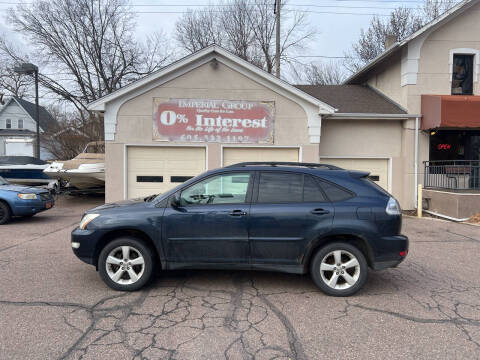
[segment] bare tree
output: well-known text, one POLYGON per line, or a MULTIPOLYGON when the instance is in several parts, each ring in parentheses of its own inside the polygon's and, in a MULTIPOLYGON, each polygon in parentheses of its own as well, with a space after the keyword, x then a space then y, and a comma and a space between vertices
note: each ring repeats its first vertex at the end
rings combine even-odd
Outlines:
POLYGON ((422 19, 415 10, 409 8, 401 7, 394 10, 387 19, 382 19, 377 16, 373 17, 367 30, 362 29, 358 41, 352 45, 352 51, 346 54, 347 58, 345 62, 346 68, 352 71, 357 71, 361 66, 375 58, 386 50, 386 42, 388 36, 392 36, 397 42, 419 29, 423 24, 422 19))
POLYGON ((367 30, 362 29, 358 40, 352 45, 352 49, 345 53, 346 59, 344 63, 345 67, 351 72, 355 72, 364 65, 372 60, 386 50, 386 41, 388 36, 392 36, 396 41, 400 41, 416 31, 426 24, 442 14, 456 3, 451 0, 425 0, 424 4, 420 7, 415 9, 400 7, 392 11, 388 18, 382 19, 377 16, 373 17, 367 30))
POLYGON ((455 5, 455 1, 449 0, 425 0, 425 1, 421 9, 421 16, 423 17, 425 24, 433 20, 445 12, 450 8, 455 5))
MULTIPOLYGON (((134 13, 128 8, 128 0, 41 0, 26 4, 20 3, 16 8, 9 11, 8 19, 13 28, 27 41, 31 54, 21 52, 6 41, 0 41, 0 58, 8 69, 14 64, 28 61, 29 56, 40 69, 39 79, 42 92, 68 105, 69 110, 61 119, 58 129, 44 136, 49 151, 60 158, 67 158, 87 141, 101 140, 103 136, 103 120, 96 115, 87 111, 87 104, 163 66, 169 59, 172 53, 169 49, 167 37, 161 33, 154 33, 143 42, 137 41, 135 34, 136 25, 134 13), (77 133, 84 134, 78 138, 77 133)), ((25 88, 23 81, 29 81, 29 76, 17 77, 15 73, 2 71, 0 65, 0 87, 4 87, 11 93, 22 95, 25 88)))
POLYGON ((180 20, 176 24, 176 39, 182 48, 188 52, 192 53, 197 51, 212 44, 222 44, 223 37, 222 30, 219 26, 221 19, 218 12, 209 7, 208 9, 201 11, 194 11, 190 10, 182 16, 180 20))
MULTIPOLYGON (((87 104, 106 94, 110 93, 130 82, 161 67, 168 58, 162 36, 152 36, 144 45, 135 40, 135 26, 134 15, 128 11, 127 0, 40 0, 29 5, 21 4, 14 10, 10 10, 8 18, 14 29, 27 38, 34 49, 35 59, 46 59, 40 66, 44 69, 50 69, 55 75, 46 75, 41 73, 40 82, 43 87, 60 98, 69 102, 78 110, 79 116, 84 117, 87 104)), ((8 55, 12 61, 20 62, 26 60, 4 43, 0 48, 1 53, 8 55)))
MULTIPOLYGON (((176 38, 181 48, 188 53, 191 53, 212 44, 217 44, 223 46, 228 50, 242 58, 272 73, 275 66, 275 31, 276 21, 273 15, 273 8, 271 0, 260 0, 253 2, 246 0, 230 0, 217 6, 189 12, 180 18, 176 25, 176 38)), ((291 11, 285 8, 286 2, 282 2, 282 24, 285 24, 281 36, 281 62, 286 63, 292 63, 297 52, 305 47, 315 34, 308 26, 306 13, 299 11, 291 11)))
POLYGON ((302 66, 301 70, 297 70, 296 75, 297 81, 303 84, 314 85, 334 85, 341 84, 345 77, 345 73, 342 64, 335 62, 331 61, 329 62, 312 63, 302 66))
POLYGON ((250 22, 250 6, 246 1, 240 0, 234 0, 228 12, 220 12, 220 22, 221 32, 225 34, 225 39, 224 43, 218 42, 219 45, 222 45, 230 49, 235 49, 235 54, 244 59, 249 61, 261 67, 261 55, 257 48, 255 48, 255 34, 250 22))
POLYGON ((82 117, 78 115, 78 111, 66 111, 57 105, 49 105, 47 108, 49 112, 56 121, 53 126, 46 131, 42 136, 41 147, 53 156, 54 159, 61 159, 63 160, 70 159, 82 152, 88 142, 93 141, 98 141, 103 140, 103 122, 92 118, 85 120, 86 115, 82 117))
MULTIPOLYGON (((5 95, 12 95, 17 97, 22 98, 26 95, 32 82, 30 78, 21 75, 14 72, 15 64, 10 57, 0 52, 0 92, 5 95)), ((2 44, 6 44, 6 40, 4 36, 0 36, 0 49, 2 46, 2 44)))

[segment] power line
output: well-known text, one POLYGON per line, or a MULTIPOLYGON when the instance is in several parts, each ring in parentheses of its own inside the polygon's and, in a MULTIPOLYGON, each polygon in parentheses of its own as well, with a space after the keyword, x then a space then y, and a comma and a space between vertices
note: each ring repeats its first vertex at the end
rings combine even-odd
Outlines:
MULTIPOLYGON (((202 4, 176 3, 175 4, 171 3, 172 4, 128 4, 124 6, 131 7, 183 7, 187 6, 192 7, 230 7, 237 6, 234 4, 224 4, 206 3, 202 4)), ((333 2, 331 3, 340 2, 363 3, 363 2, 372 3, 413 3, 422 4, 426 1, 422 0, 317 0, 317 2, 333 2)), ((35 3, 30 2, 22 2, 4 1, 0 1, 0 4, 11 5, 19 5, 24 4, 31 5, 35 3)), ((314 4, 308 4, 290 3, 286 6, 295 6, 316 7, 320 5, 314 4)), ((269 6, 275 3, 257 3, 253 2, 251 3, 247 3, 247 5, 264 5, 269 6)), ((455 3, 460 2, 457 0, 449 0, 444 3, 455 3)))
MULTIPOLYGON (((347 15, 358 15, 363 16, 361 15, 372 16, 390 16, 390 14, 369 13, 349 12, 345 12, 323 11, 310 11, 306 10, 308 11, 302 11, 306 13, 324 14, 347 15)), ((186 11, 126 11, 126 13, 141 14, 187 14, 191 12, 186 11)), ((234 11, 224 11, 220 10, 216 11, 215 10, 211 12, 232 12, 234 11)), ((211 11, 196 11, 199 12, 209 12, 211 11)))

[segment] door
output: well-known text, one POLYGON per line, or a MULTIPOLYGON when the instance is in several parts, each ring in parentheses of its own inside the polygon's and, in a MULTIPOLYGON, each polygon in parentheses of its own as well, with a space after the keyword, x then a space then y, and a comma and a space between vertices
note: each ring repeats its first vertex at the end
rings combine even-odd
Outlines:
POLYGON ((250 212, 250 230, 251 264, 272 264, 295 265, 301 264, 309 242, 314 240, 329 231, 333 222, 334 208, 326 198, 312 177, 307 174, 292 173, 275 171, 265 171, 258 174, 258 185, 255 190, 255 200, 252 204, 250 212))
POLYGON ((223 150, 223 166, 231 165, 236 163, 245 162, 260 161, 265 162, 270 161, 299 162, 299 148, 285 148, 263 147, 225 147, 223 150))
POLYGON ((230 172, 209 177, 196 183, 181 191, 180 198, 180 206, 166 208, 164 218, 163 237, 166 241, 167 247, 167 258, 169 262, 192 263, 248 263, 249 257, 248 228, 248 217, 250 209, 251 190, 254 178, 250 172, 230 172))
POLYGON ((388 175, 389 173, 389 160, 387 159, 354 158, 325 158, 321 159, 322 163, 330 164, 346 169, 351 170, 355 170, 366 171, 370 172, 370 178, 387 191, 389 191, 388 185, 389 183, 388 175))
POLYGON ((206 156, 204 147, 180 147, 152 146, 129 146, 127 153, 127 198, 131 198, 142 197, 167 191, 182 182, 205 171, 205 162, 206 156))

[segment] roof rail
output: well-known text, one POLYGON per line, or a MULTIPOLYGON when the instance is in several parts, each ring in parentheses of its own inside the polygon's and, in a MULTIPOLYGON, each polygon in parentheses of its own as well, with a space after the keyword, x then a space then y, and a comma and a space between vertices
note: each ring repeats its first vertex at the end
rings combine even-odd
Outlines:
POLYGON ((332 165, 328 164, 314 163, 292 162, 242 162, 226 166, 227 167, 234 167, 257 166, 270 166, 274 167, 279 166, 298 166, 312 168, 325 168, 329 170, 342 170, 342 168, 332 165))

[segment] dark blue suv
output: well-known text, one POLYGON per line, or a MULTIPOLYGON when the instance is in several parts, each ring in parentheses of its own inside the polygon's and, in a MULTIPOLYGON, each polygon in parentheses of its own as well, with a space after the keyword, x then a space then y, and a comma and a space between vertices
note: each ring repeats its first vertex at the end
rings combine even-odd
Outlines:
POLYGON ((368 179, 368 173, 341 169, 335 166, 319 164, 274 162, 270 163, 241 163, 207 172, 186 182, 166 193, 145 198, 107 204, 85 212, 78 228, 73 231, 71 242, 74 253, 82 260, 97 267, 103 280, 113 289, 131 291, 139 289, 151 279, 155 270, 184 269, 255 269, 303 274, 309 272, 316 285, 327 294, 337 296, 348 296, 358 291, 365 283, 369 267, 376 270, 397 266, 405 257, 408 251, 408 238, 401 235, 401 210, 397 201, 388 193, 368 179))

